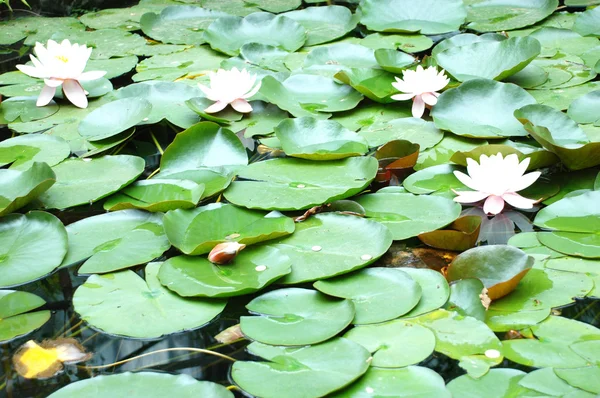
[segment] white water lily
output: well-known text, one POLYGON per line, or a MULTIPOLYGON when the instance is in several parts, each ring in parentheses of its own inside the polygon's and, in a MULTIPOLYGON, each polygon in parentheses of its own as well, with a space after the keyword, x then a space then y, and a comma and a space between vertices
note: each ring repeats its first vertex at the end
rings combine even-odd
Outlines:
POLYGON ((437 103, 438 91, 446 87, 449 81, 443 69, 438 73, 436 68, 432 66, 425 69, 420 65, 414 70, 407 70, 403 71, 403 80, 395 76, 396 82, 392 83, 393 87, 402 92, 404 94, 396 94, 391 96, 392 99, 401 101, 413 99, 412 112, 413 117, 417 118, 421 118, 424 113, 425 106, 433 106, 437 103))
POLYGON ((256 75, 251 75, 245 68, 241 71, 234 67, 231 71, 220 69, 215 73, 209 72, 210 83, 210 87, 198 83, 199 88, 203 91, 207 98, 216 102, 203 111, 207 113, 215 113, 221 111, 229 104, 237 111, 243 113, 251 112, 252 108, 247 99, 256 94, 260 88, 261 82, 255 85, 256 79, 256 75))
POLYGON ((485 199, 483 209, 485 213, 496 215, 502 211, 506 202, 514 207, 524 209, 530 209, 538 201, 526 198, 516 193, 532 185, 540 176, 541 172, 535 172, 524 174, 530 162, 530 158, 527 158, 520 163, 516 154, 510 154, 503 158, 502 153, 490 156, 481 155, 479 164, 471 158, 467 158, 467 175, 459 171, 454 171, 454 175, 464 184, 475 191, 454 191, 458 196, 454 200, 461 203, 473 203, 485 199))
POLYGON ((38 98, 36 105, 41 106, 47 105, 55 95, 56 88, 62 85, 63 92, 69 101, 79 108, 86 108, 88 103, 85 91, 81 85, 81 81, 97 80, 105 75, 106 71, 93 71, 83 72, 93 49, 76 43, 72 44, 66 38, 60 44, 52 40, 48 40, 46 48, 43 44, 37 42, 34 48, 34 52, 37 57, 29 55, 34 66, 26 65, 16 65, 20 71, 32 77, 44 79, 45 84, 38 98))

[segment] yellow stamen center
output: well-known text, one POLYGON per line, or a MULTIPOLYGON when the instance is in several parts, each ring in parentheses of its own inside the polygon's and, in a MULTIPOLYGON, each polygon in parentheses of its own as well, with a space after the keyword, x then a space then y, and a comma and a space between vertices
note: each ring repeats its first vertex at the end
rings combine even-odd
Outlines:
POLYGON ((66 56, 62 55, 57 55, 55 58, 64 63, 67 63, 68 62, 68 58, 66 56))

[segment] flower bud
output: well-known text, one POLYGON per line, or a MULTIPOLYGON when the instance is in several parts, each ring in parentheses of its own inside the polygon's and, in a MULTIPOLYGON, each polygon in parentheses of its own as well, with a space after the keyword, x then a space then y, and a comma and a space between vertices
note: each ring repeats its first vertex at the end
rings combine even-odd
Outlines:
POLYGON ((215 264, 226 264, 232 261, 240 251, 244 249, 246 246, 245 244, 241 244, 237 242, 225 242, 216 245, 211 251, 208 256, 209 261, 215 264))

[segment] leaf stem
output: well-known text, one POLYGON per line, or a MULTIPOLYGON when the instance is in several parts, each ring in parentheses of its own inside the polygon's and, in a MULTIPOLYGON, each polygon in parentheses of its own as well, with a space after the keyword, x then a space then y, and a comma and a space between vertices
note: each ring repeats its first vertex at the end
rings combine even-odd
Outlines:
POLYGON ((151 130, 150 133, 150 134, 153 141, 160 154, 163 155, 164 153, 164 151, 158 142, 155 136, 151 130))

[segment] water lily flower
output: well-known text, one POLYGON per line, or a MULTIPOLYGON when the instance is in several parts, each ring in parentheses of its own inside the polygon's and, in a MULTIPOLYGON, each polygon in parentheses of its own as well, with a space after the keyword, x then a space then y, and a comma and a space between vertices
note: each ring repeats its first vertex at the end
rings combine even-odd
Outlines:
POLYGON ((261 82, 255 85, 256 79, 256 75, 251 75, 245 68, 241 71, 234 67, 230 70, 219 69, 216 73, 212 72, 209 73, 210 83, 210 87, 198 83, 199 88, 203 91, 207 98, 216 102, 203 111, 207 113, 215 113, 221 111, 229 104, 237 111, 243 113, 251 112, 252 108, 247 99, 256 94, 260 88, 261 82))
POLYGON ((231 242, 226 242, 218 244, 211 250, 208 256, 208 260, 213 263, 222 265, 230 262, 236 257, 238 253, 246 247, 246 245, 233 241, 231 242))
POLYGON ((520 163, 516 154, 510 154, 503 158, 501 152, 491 156, 481 155, 479 164, 471 158, 467 158, 467 175, 459 171, 454 171, 454 175, 464 184, 475 191, 454 191, 458 196, 454 200, 461 203, 473 203, 485 199, 483 209, 486 214, 496 215, 502 211, 506 202, 517 208, 530 209, 538 201, 526 198, 516 193, 533 184, 540 176, 541 172, 535 172, 524 174, 530 162, 530 158, 527 158, 520 163))
POLYGON ((47 105, 55 95, 56 88, 62 85, 63 91, 68 100, 76 106, 82 108, 86 108, 88 103, 85 91, 81 85, 81 81, 97 80, 105 75, 106 71, 93 71, 83 72, 93 49, 76 43, 72 44, 66 39, 59 44, 52 40, 48 40, 46 47, 38 41, 33 49, 37 57, 29 55, 34 66, 26 65, 16 65, 20 71, 32 77, 44 79, 45 84, 35 105, 40 106, 47 105))
POLYGON ((425 69, 420 65, 414 70, 407 70, 403 71, 403 80, 395 76, 396 82, 392 83, 393 87, 404 93, 402 94, 396 94, 391 96, 392 99, 401 101, 413 99, 412 112, 413 117, 417 118, 421 118, 424 113, 425 106, 431 107, 437 103, 438 91, 446 87, 449 82, 444 70, 438 72, 436 67, 431 66, 425 69))

